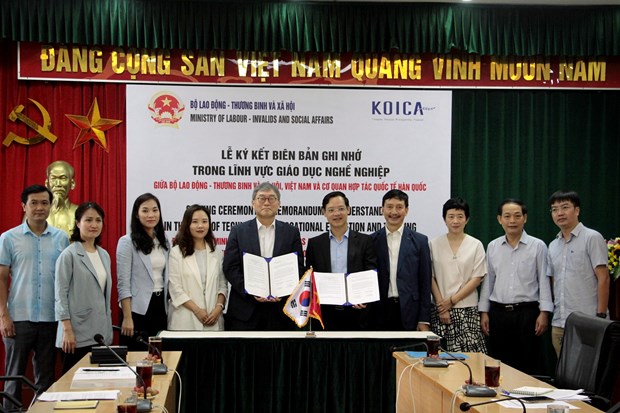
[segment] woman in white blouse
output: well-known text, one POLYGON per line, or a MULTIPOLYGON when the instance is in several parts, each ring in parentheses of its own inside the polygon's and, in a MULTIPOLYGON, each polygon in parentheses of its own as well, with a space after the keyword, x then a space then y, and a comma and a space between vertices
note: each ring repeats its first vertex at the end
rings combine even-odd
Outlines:
POLYGON ((197 205, 191 205, 185 212, 178 232, 174 240, 174 245, 169 256, 169 290, 171 301, 168 320, 168 330, 223 330, 224 324, 222 315, 227 297, 227 283, 222 270, 222 254, 220 250, 216 249, 215 238, 212 231, 209 211, 205 206, 197 205))
POLYGON ((447 351, 480 352, 486 353, 486 346, 481 330, 478 309, 478 293, 477 289, 487 272, 484 247, 479 240, 468 235, 464 231, 469 219, 469 206, 464 199, 457 197, 448 200, 443 207, 443 217, 449 232, 430 241, 433 274, 432 283, 432 292, 435 304, 431 312, 431 325, 433 331, 446 339, 447 351))
POLYGON ((78 361, 91 350, 92 345, 97 344, 94 339, 95 334, 101 334, 106 344, 112 344, 112 329, 110 299, 112 282, 110 256, 104 249, 98 246, 103 226, 104 211, 97 203, 89 202, 78 206, 75 213, 75 222, 71 237, 72 244, 62 252, 56 262, 55 281, 55 313, 58 324, 56 346, 62 350, 62 371, 66 372, 78 361))

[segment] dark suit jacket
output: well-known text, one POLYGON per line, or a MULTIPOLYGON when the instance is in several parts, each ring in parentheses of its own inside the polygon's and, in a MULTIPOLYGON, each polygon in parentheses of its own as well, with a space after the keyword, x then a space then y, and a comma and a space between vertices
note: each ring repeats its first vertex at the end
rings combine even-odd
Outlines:
MULTIPOLYGON (((371 310, 371 306, 361 310, 352 309, 347 307, 321 305, 321 310, 326 330, 376 330, 376 317, 371 310)), ((349 235, 347 257, 347 273, 369 270, 377 269, 377 261, 372 240, 368 235, 350 230, 349 235)), ((313 238, 309 239, 306 254, 306 265, 313 268, 317 272, 332 272, 329 233, 326 232, 313 238)))
MULTIPOLYGON (((405 330, 416 330, 418 322, 430 322, 431 288, 431 263, 428 239, 425 235, 415 232, 405 227, 403 233, 398 257, 397 276, 397 286, 400 302, 402 323, 405 330)), ((371 235, 374 243, 378 258, 378 270, 380 294, 383 306, 387 300, 390 278, 390 266, 386 232, 385 227, 371 235)))
MULTIPOLYGON (((349 234, 347 260, 347 272, 351 273, 356 272, 375 269, 377 268, 377 258, 371 238, 365 234, 350 230, 349 234)), ((315 272, 331 272, 331 261, 329 233, 327 232, 307 240, 308 244, 306 254, 306 265, 308 268, 312 266, 315 272)))
MULTIPOLYGON (((244 284, 243 253, 247 252, 256 255, 261 255, 256 218, 232 227, 226 246, 223 264, 224 275, 232 287, 229 298, 227 316, 246 322, 252 315, 259 304, 253 296, 246 294, 244 284)), ((294 252, 298 254, 299 272, 303 274, 304 264, 303 252, 299 230, 288 224, 275 220, 275 240, 273 253, 274 257, 294 252)))

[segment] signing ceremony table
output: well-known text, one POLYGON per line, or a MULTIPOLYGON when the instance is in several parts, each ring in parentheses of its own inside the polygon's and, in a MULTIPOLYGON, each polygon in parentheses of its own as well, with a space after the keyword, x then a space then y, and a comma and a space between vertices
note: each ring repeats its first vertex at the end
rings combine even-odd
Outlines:
MULTIPOLYGON (((452 413, 451 400, 455 391, 460 388, 469 377, 469 373, 466 366, 458 362, 454 362, 447 368, 435 368, 425 367, 420 363, 412 367, 419 359, 411 357, 404 352, 395 352, 394 357, 397 361, 397 381, 401 377, 401 373, 405 370, 400 383, 398 398, 398 412, 413 412, 412 402, 415 402, 415 413, 452 413)), ((523 386, 553 387, 545 383, 515 369, 503 363, 501 367, 500 389, 511 389, 523 386)), ((472 368, 474 382, 484 382, 484 360, 489 357, 480 353, 465 353, 469 358, 464 361, 472 368)), ((501 407, 497 404, 490 404, 471 408, 470 412, 489 413, 512 413, 518 412, 522 410, 501 407)), ((460 394, 455 403, 454 412, 460 412, 459 406, 463 401, 472 404, 487 401, 493 398, 469 397, 460 394)), ((600 413, 600 411, 583 402, 569 401, 571 405, 579 407, 579 413, 600 413)), ((545 408, 537 411, 546 411, 545 408)))
MULTIPOLYGON (((152 400, 154 406, 158 405, 165 406, 170 413, 176 412, 176 393, 177 381, 172 370, 176 369, 181 357, 181 352, 177 351, 163 351, 162 355, 165 363, 168 367, 168 373, 161 375, 153 375, 152 383, 152 387, 159 390, 159 394, 152 400)), ((90 353, 83 358, 70 370, 66 373, 47 390, 50 392, 61 392, 87 390, 88 389, 71 389, 71 384, 75 371, 81 367, 97 366, 90 363, 90 353)), ((96 409, 80 410, 70 410, 75 412, 104 413, 116 413, 115 401, 109 400, 101 400, 96 409)), ((48 402, 38 401, 27 411, 34 413, 46 413, 57 412, 60 410, 54 410, 55 402, 48 402)), ((148 353, 146 352, 129 352, 127 355, 127 361, 131 366, 135 366, 136 361, 144 359, 148 353)), ((98 388, 92 390, 104 390, 104 388, 98 388)), ((154 412, 162 410, 153 408, 154 412)))
POLYGON ((395 364, 391 351, 392 347, 410 344, 424 339, 429 332, 317 332, 311 337, 305 331, 283 332, 181 332, 165 331, 160 333, 165 350, 182 350, 184 356, 179 369, 184 380, 182 397, 185 412, 327 412, 378 413, 395 411, 395 364))

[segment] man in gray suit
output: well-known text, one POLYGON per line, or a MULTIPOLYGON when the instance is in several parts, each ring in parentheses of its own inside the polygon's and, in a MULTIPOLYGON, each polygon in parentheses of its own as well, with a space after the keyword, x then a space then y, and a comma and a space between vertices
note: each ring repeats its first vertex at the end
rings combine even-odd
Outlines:
POLYGON ((269 297, 258 297, 250 295, 245 291, 243 259, 243 253, 249 253, 264 257, 276 257, 293 252, 297 253, 300 275, 303 271, 304 264, 303 252, 299 230, 291 225, 275 219, 280 207, 280 193, 277 187, 268 182, 263 182, 254 189, 252 196, 252 205, 256 214, 256 218, 237 225, 230 232, 225 251, 223 269, 225 276, 231 285, 228 307, 225 317, 225 330, 255 330, 259 331, 288 330, 295 328, 295 324, 286 317, 282 310, 286 297, 275 298, 269 297))

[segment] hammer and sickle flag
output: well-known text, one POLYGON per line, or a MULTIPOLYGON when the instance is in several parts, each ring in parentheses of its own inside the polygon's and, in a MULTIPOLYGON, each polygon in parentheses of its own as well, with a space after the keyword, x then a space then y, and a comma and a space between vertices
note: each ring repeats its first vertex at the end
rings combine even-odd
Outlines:
POLYGON ((33 99, 29 98, 28 100, 34 104, 38 108, 41 113, 43 121, 41 126, 36 122, 23 113, 25 106, 20 104, 13 109, 9 115, 9 119, 13 122, 20 121, 27 125, 30 128, 38 133, 32 138, 24 138, 12 132, 9 132, 3 141, 3 145, 9 147, 13 141, 24 145, 33 145, 41 142, 46 139, 53 143, 56 141, 57 137, 50 131, 51 123, 50 115, 43 105, 33 99))
POLYGON ((106 119, 101 117, 97 99, 95 98, 86 116, 80 115, 65 115, 71 122, 81 129, 79 134, 74 144, 73 149, 91 140, 93 140, 105 150, 109 152, 104 131, 108 130, 122 122, 122 120, 106 119))

